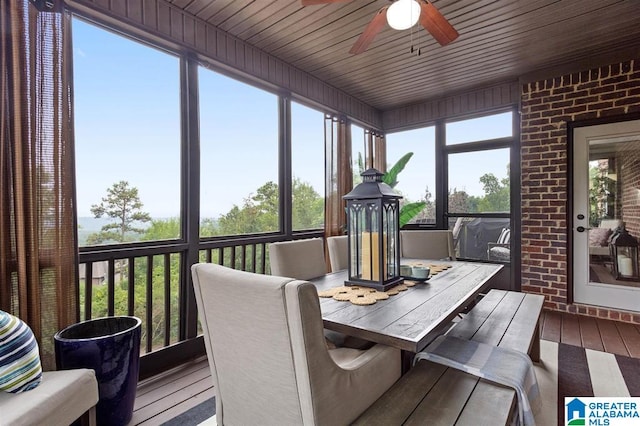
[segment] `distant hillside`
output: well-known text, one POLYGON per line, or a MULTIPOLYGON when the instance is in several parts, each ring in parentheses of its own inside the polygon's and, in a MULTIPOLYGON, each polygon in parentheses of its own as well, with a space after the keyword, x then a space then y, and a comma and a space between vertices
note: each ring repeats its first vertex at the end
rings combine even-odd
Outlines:
MULTIPOLYGON (((78 223, 78 242, 79 246, 86 245, 87 238, 92 234, 100 231, 103 226, 113 222, 114 224, 114 220, 110 218, 79 217, 78 217, 77 221, 78 223)), ((139 227, 144 228, 148 225, 143 224, 139 227)))
MULTIPOLYGON (((79 246, 86 245, 86 242, 89 235, 100 231, 103 226, 114 222, 113 219, 107 218, 81 217, 77 217, 78 227, 78 240, 79 246)), ((217 226, 218 221, 217 219, 209 218, 212 222, 214 226, 217 226)), ((167 220, 172 218, 164 217, 159 218, 153 218, 153 220, 167 220)), ((139 224, 139 228, 146 228, 150 224, 139 224)))

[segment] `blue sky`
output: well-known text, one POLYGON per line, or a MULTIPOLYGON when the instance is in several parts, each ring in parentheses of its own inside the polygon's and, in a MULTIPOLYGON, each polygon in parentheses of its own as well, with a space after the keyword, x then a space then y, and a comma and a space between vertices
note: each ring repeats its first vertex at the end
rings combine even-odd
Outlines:
MULTIPOLYGON (((79 216, 91 216, 90 205, 99 203, 112 183, 125 179, 138 189, 145 210, 155 217, 178 216, 180 200, 180 114, 179 59, 170 53, 150 48, 75 18, 73 22, 75 127, 78 209, 79 216)), ((278 142, 277 97, 202 67, 199 71, 201 159, 201 217, 214 217, 227 212, 235 204, 239 205, 260 186, 269 180, 278 182, 278 142)), ((293 173, 322 193, 324 186, 324 126, 323 113, 294 103, 292 107, 293 173)), ((427 185, 433 194, 434 136, 433 127, 387 135, 388 163, 392 164, 406 152, 415 151, 414 157, 400 176, 398 188, 408 199, 416 200, 422 196, 427 185)), ((471 158, 450 158, 450 185, 473 195, 482 195, 482 189, 478 179, 483 173, 492 173, 501 178, 506 177, 507 152, 475 152, 471 158)), ((511 126, 508 115, 447 124, 448 141, 462 142, 510 135, 511 126)), ((362 129, 354 128, 354 146, 361 146, 362 129)))

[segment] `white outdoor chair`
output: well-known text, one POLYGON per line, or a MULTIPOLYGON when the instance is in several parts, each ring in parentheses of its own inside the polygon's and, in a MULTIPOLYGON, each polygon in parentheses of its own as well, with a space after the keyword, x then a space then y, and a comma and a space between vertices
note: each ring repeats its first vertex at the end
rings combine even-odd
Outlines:
POLYGON ((334 236, 326 238, 330 262, 332 272, 348 269, 348 238, 345 234, 341 236, 334 236))
POLYGON ((400 230, 401 257, 405 258, 424 259, 438 260, 443 259, 452 260, 456 259, 453 236, 452 231, 448 230, 400 230))
POLYGON ((393 384, 400 377, 401 356, 399 349, 377 344, 366 351, 347 348, 327 349, 323 335, 323 325, 316 287, 311 283, 284 277, 263 275, 235 270, 214 264, 197 264, 192 267, 194 290, 216 397, 216 419, 218 424, 303 425, 345 425, 351 423, 393 384))
POLYGON ((495 243, 491 242, 487 243, 487 256, 488 260, 494 260, 504 262, 510 262, 510 245, 511 231, 509 227, 507 227, 502 229, 498 238, 495 243))

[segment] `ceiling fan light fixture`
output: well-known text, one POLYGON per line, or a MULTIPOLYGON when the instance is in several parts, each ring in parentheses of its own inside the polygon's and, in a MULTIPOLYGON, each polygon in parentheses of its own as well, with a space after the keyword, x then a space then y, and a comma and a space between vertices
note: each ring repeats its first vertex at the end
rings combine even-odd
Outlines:
POLYGON ((402 30, 409 29, 417 23, 421 12, 420 4, 415 0, 398 0, 389 6, 387 13, 387 21, 390 27, 397 30, 402 30))

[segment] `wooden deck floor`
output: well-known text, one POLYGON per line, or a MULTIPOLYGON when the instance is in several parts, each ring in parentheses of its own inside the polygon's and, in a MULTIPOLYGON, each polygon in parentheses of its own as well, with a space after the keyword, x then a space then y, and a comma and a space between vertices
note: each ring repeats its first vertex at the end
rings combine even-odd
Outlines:
MULTIPOLYGON (((130 426, 135 425, 155 426, 160 425, 185 411, 214 396, 207 359, 204 357, 197 360, 141 382, 138 387, 133 417, 130 426)), ((636 325, 569 314, 544 311, 542 319, 542 335, 543 339, 636 358, 640 358, 640 325, 636 325)))
POLYGON ((542 321, 542 339, 569 344, 595 350, 621 355, 640 358, 640 325, 636 325, 591 317, 548 311, 544 311, 542 321))
POLYGON ((134 408, 133 418, 129 425, 140 425, 151 426, 160 425, 210 398, 214 396, 213 383, 211 379, 208 362, 206 356, 140 382, 138 386, 134 408))

